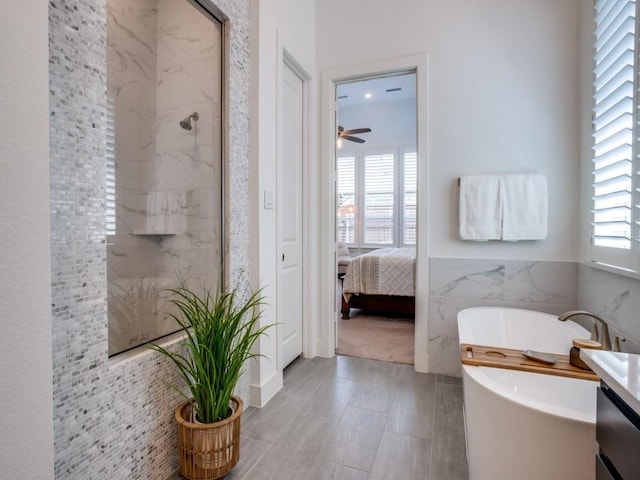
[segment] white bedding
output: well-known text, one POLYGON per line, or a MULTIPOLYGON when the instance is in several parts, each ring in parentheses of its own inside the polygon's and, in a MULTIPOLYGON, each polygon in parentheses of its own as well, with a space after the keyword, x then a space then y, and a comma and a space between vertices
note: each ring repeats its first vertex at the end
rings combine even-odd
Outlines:
POLYGON ((382 248, 354 258, 348 266, 344 280, 343 292, 347 301, 352 294, 370 294, 404 296, 415 296, 415 248, 411 247, 401 248, 382 248))

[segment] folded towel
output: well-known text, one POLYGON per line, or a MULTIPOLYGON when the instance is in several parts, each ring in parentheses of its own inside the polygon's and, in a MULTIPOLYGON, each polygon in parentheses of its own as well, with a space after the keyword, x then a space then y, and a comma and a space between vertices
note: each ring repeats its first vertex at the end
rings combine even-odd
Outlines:
POLYGON ((529 174, 502 175, 503 220, 502 225, 502 239, 507 241, 528 240, 539 240, 547 238, 548 196, 547 178, 543 174, 529 174))
POLYGON ((499 240, 502 235, 502 224, 501 180, 499 175, 473 175, 460 177, 459 235, 461 239, 482 241, 489 240, 499 240))

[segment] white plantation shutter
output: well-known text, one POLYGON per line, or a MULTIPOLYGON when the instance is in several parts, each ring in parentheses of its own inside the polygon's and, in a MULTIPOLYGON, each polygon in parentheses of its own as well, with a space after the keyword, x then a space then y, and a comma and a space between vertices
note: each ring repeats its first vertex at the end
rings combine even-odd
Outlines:
POLYGON ((416 223, 417 201, 417 156, 416 152, 404 152, 403 178, 404 182, 403 189, 403 206, 402 223, 403 243, 406 245, 416 245, 416 223))
POLYGON ((353 156, 346 156, 337 158, 337 182, 338 204, 337 240, 350 244, 355 244, 355 215, 357 211, 355 194, 356 190, 356 158, 353 156))
POLYGON ((636 262, 631 260, 636 248, 634 237, 635 226, 633 219, 633 165, 636 152, 635 138, 636 126, 635 105, 636 87, 634 81, 637 71, 635 47, 635 24, 636 8, 635 1, 625 0, 597 0, 595 4, 594 106, 593 111, 593 139, 592 260, 625 268, 635 268, 636 262))
POLYGON ((363 220, 365 244, 394 244, 394 187, 395 177, 394 154, 384 154, 382 155, 365 155, 364 160, 364 215, 363 220))
POLYGON ((387 245, 416 245, 417 182, 417 154, 412 146, 410 150, 398 146, 397 153, 345 153, 337 158, 337 229, 337 240, 359 247, 373 247, 387 245))
POLYGON ((106 174, 105 178, 106 198, 105 227, 105 235, 114 235, 116 232, 116 186, 115 143, 115 124, 114 120, 115 110, 114 98, 108 94, 106 109, 106 148, 105 152, 106 158, 106 174))

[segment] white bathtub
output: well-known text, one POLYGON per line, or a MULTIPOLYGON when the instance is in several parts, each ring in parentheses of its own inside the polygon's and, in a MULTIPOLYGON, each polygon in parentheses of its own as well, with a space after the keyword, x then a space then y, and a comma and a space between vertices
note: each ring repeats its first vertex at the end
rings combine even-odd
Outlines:
MULTIPOLYGON (((503 369, 463 365, 464 410, 470 480, 593 480, 595 476, 595 454, 597 450, 595 438, 596 392, 598 382, 503 369)), ((458 327, 460 343, 533 350, 553 353, 568 354, 574 338, 589 338, 589 332, 573 321, 561 322, 553 315, 518 309, 486 307, 465 309, 458 313, 458 327)))

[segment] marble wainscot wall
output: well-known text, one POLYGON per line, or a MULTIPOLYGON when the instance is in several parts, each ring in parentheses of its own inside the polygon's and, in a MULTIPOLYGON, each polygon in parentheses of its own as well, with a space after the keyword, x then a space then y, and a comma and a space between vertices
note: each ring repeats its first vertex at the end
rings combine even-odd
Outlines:
POLYGON ((580 308, 591 312, 599 316, 608 322, 612 341, 616 335, 621 335, 627 339, 621 344, 621 351, 640 354, 640 280, 619 275, 583 264, 578 264, 578 304, 580 308))
MULTIPOLYGON (((107 239, 105 235, 105 207, 106 187, 105 148, 107 137, 107 59, 106 30, 107 6, 104 0, 62 0, 49 3, 51 210, 51 254, 54 434, 55 479, 166 479, 177 469, 174 409, 181 397, 166 384, 177 382, 176 374, 165 359, 150 350, 119 361, 108 360, 107 286, 107 239)), ((227 124, 228 146, 227 180, 234 195, 227 202, 227 244, 225 276, 230 286, 249 292, 249 220, 248 155, 249 103, 249 0, 205 0, 228 19, 228 61, 229 89, 226 104, 229 112, 227 124)), ((147 137, 143 142, 126 144, 140 160, 132 169, 140 175, 134 182, 153 181, 146 168, 155 166, 147 148, 156 128, 146 131, 149 123, 131 125, 139 130, 133 139, 147 137)), ((248 402, 248 378, 241 378, 237 393, 248 402)), ((144 212, 147 202, 141 197, 137 209, 144 212)), ((140 87, 127 83, 118 92, 140 87)), ((150 18, 155 13, 143 9, 150 18)))
POLYGON ((459 347, 457 329, 457 313, 462 309, 481 306, 497 306, 527 309, 557 314, 576 308, 577 301, 576 272, 576 263, 570 262, 503 260, 443 258, 430 258, 429 318, 428 323, 430 372, 452 375, 460 375, 459 347))

